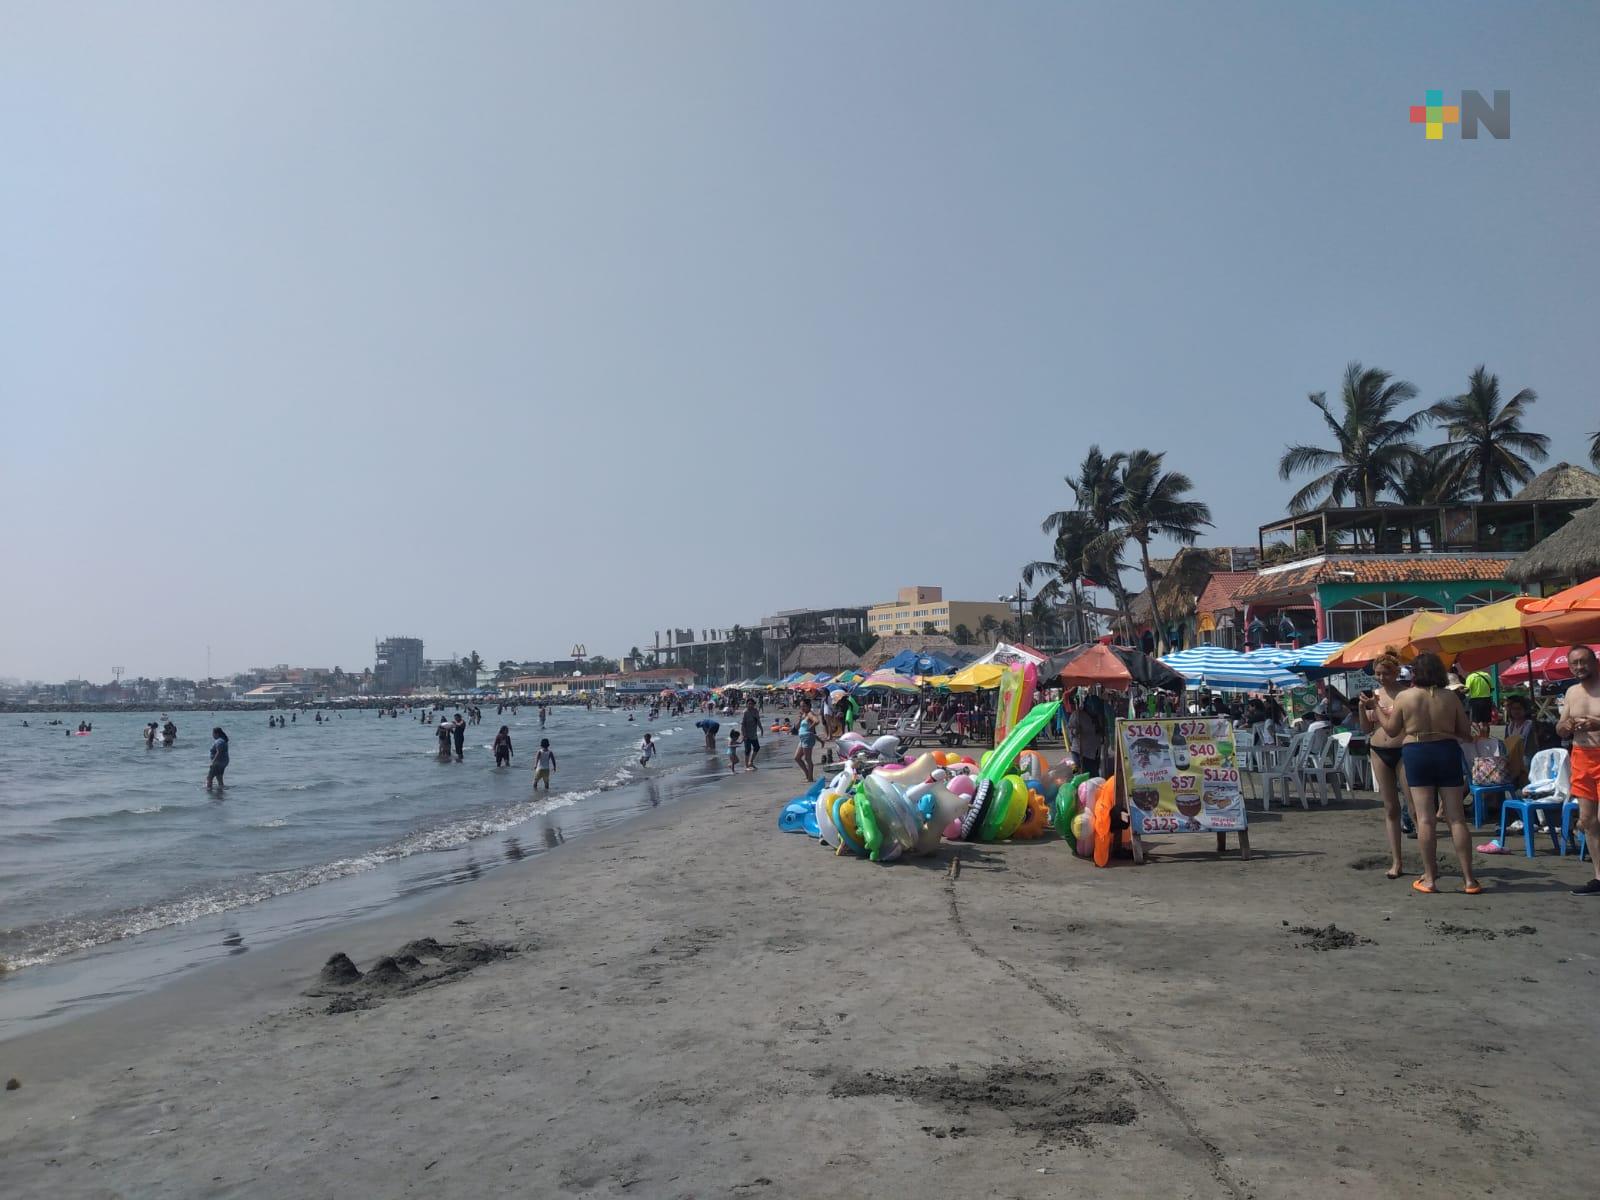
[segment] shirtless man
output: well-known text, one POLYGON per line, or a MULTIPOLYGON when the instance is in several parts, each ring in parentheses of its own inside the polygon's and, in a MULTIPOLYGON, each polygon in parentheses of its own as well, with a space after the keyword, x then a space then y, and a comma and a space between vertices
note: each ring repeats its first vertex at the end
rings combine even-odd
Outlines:
POLYGON ((1565 694, 1560 705, 1561 717, 1556 727, 1557 736, 1573 739, 1570 757, 1572 798, 1578 802, 1578 827, 1585 834, 1595 876, 1572 892, 1577 896, 1600 896, 1600 674, 1594 652, 1586 645, 1570 647, 1568 663, 1576 682, 1565 694))

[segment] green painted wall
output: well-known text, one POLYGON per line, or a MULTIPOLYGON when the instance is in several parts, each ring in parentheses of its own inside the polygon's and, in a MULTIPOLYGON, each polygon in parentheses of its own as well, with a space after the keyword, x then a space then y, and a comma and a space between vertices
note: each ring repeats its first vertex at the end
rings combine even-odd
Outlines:
POLYGON ((1319 585, 1317 590, 1320 603, 1325 610, 1353 597, 1378 592, 1406 593, 1437 603, 1443 611, 1453 611, 1456 603, 1468 594, 1484 588, 1493 587, 1505 590, 1516 590, 1516 586, 1504 580, 1466 581, 1377 584, 1369 583, 1331 583, 1319 585))

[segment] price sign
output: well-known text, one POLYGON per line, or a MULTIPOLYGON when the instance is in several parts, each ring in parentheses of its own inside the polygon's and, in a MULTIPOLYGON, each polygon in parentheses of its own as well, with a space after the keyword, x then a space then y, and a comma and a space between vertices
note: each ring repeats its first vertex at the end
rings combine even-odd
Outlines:
POLYGON ((1231 725, 1225 719, 1188 719, 1118 721, 1123 779, 1129 803, 1130 822, 1135 834, 1238 831, 1248 828, 1231 725))

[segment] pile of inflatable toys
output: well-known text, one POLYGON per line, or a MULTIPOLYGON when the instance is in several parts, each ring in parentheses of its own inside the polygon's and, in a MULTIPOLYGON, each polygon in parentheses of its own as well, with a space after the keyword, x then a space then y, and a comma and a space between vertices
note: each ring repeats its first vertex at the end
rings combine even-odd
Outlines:
POLYGON ((1053 831, 1066 840, 1078 855, 1105 866, 1121 829, 1114 829, 1115 783, 1079 771, 1070 756, 1051 766, 1040 752, 1026 748, 1053 718, 1060 704, 1050 703, 1031 709, 1003 742, 978 760, 941 749, 903 758, 898 739, 890 734, 870 741, 854 733, 844 735, 835 746, 845 765, 832 778, 819 778, 807 793, 789 802, 779 816, 779 829, 811 835, 835 850, 886 864, 902 857, 933 854, 943 840, 989 842, 1043 838, 1053 831))

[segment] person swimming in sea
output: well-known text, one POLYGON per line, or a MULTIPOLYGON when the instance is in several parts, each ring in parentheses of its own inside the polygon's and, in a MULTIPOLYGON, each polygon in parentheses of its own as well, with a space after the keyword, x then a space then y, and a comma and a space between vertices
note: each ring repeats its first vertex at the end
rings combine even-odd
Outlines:
POLYGON ((494 756, 497 767, 506 767, 510 766, 512 754, 512 743, 508 726, 502 725, 494 740, 493 745, 494 756))

